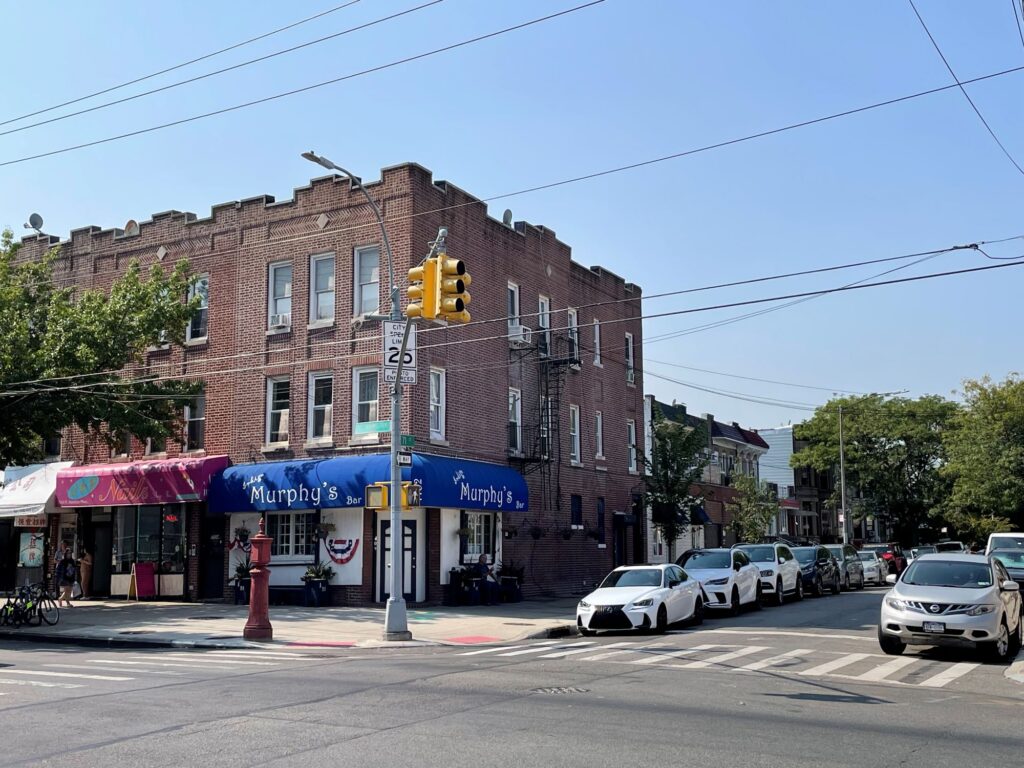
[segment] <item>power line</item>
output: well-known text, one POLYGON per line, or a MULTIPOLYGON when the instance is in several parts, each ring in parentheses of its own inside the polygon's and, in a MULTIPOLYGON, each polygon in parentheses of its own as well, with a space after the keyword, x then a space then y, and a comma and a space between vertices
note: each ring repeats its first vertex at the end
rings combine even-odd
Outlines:
POLYGON ((165 91, 239 69, 349 34, 407 15, 440 3, 445 0, 432 0, 423 4, 310 41, 227 67, 146 91, 55 117, 10 129, 0 132, 0 137, 89 113, 165 91))
POLYGON ((1021 175, 1024 175, 1024 169, 1019 165, 1000 140, 972 99, 952 68, 920 14, 913 0, 908 0, 920 23, 959 89, 992 138, 1021 175))
POLYGON ((166 123, 80 144, 1 162, 0 167, 7 166, 42 158, 61 154, 153 132, 250 107, 317 89, 322 87, 391 68, 463 47, 541 23, 603 3, 606 0, 591 0, 590 2, 459 42, 423 53, 410 56, 353 73, 254 100, 166 123))
MULTIPOLYGON (((1014 17, 1018 30, 1022 46, 1024 46, 1024 29, 1022 29, 1021 19, 1018 14, 1017 0, 1010 0, 1014 15, 1014 17)), ((1020 14, 1024 15, 1024 3, 1023 1, 1020 10, 1020 14)))
POLYGON ((826 387, 775 380, 728 373, 658 360, 645 356, 645 363, 650 363, 715 375, 763 383, 835 393, 862 395, 867 393, 853 391, 835 387, 826 387))
POLYGON ((0 126, 48 112, 126 87, 222 54, 250 44, 325 16, 360 2, 360 0, 351 0, 345 3, 271 31, 229 46, 158 71, 88 94, 48 107, 1 121, 0 126))

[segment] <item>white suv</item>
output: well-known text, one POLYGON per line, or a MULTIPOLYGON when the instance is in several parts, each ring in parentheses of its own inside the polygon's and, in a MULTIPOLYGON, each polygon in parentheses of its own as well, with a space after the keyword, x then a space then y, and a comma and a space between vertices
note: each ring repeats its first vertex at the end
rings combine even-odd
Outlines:
POLYGON ((744 551, 755 565, 759 568, 762 596, 777 605, 782 605, 787 594, 799 600, 803 598, 803 591, 800 567, 788 546, 778 542, 765 544, 742 544, 735 547, 744 551))

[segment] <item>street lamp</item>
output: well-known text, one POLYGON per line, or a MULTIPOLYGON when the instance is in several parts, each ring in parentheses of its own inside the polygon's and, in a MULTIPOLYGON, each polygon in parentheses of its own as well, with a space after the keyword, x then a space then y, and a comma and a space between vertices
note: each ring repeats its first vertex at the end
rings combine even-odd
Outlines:
MULTIPOLYGON (((400 431, 401 384, 397 375, 391 393, 391 430, 390 453, 391 478, 390 501, 390 524, 391 554, 390 594, 386 606, 384 640, 409 640, 413 637, 408 629, 406 604, 404 598, 403 563, 402 559, 404 540, 401 521, 401 481, 398 454, 400 431)), ((387 259, 391 301, 390 316, 380 315, 370 316, 376 319, 400 322, 403 318, 400 308, 398 287, 395 282, 393 257, 383 217, 379 208, 358 177, 324 157, 311 151, 302 153, 302 157, 327 169, 339 172, 349 179, 363 194, 374 212, 381 232, 387 259)))

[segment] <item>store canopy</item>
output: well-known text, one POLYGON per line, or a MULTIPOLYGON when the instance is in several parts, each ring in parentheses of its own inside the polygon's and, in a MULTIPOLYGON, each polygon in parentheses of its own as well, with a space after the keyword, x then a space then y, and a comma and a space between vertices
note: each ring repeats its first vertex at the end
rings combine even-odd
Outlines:
POLYGON ((59 471, 71 467, 73 462, 56 462, 22 467, 8 467, 5 471, 6 484, 0 490, 0 518, 40 515, 55 511, 53 499, 59 471))
MULTIPOLYGON (((277 511, 340 508, 363 508, 366 485, 390 480, 390 458, 386 453, 315 460, 304 460, 232 466, 214 478, 210 486, 209 509, 215 513, 277 511)), ((526 512, 528 503, 528 490, 523 476, 509 466, 447 457, 415 454, 412 458, 412 467, 402 467, 402 479, 419 484, 422 489, 422 506, 510 512, 526 512)))
POLYGON ((212 476, 229 465, 228 456, 211 457, 172 459, 89 465, 63 469, 56 476, 56 493, 58 502, 64 507, 110 506, 176 503, 205 500, 212 476))

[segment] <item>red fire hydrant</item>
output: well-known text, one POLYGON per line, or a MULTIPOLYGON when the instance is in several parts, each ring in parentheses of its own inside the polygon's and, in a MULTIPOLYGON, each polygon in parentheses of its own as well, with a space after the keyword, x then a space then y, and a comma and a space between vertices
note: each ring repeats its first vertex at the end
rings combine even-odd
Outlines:
POLYGON ((269 616, 269 580, 270 570, 266 567, 271 561, 271 538, 264 534, 264 521, 261 517, 259 524, 259 532, 251 540, 252 549, 250 556, 252 567, 250 571, 251 585, 248 619, 243 632, 243 638, 250 640, 273 640, 273 631, 269 616))

